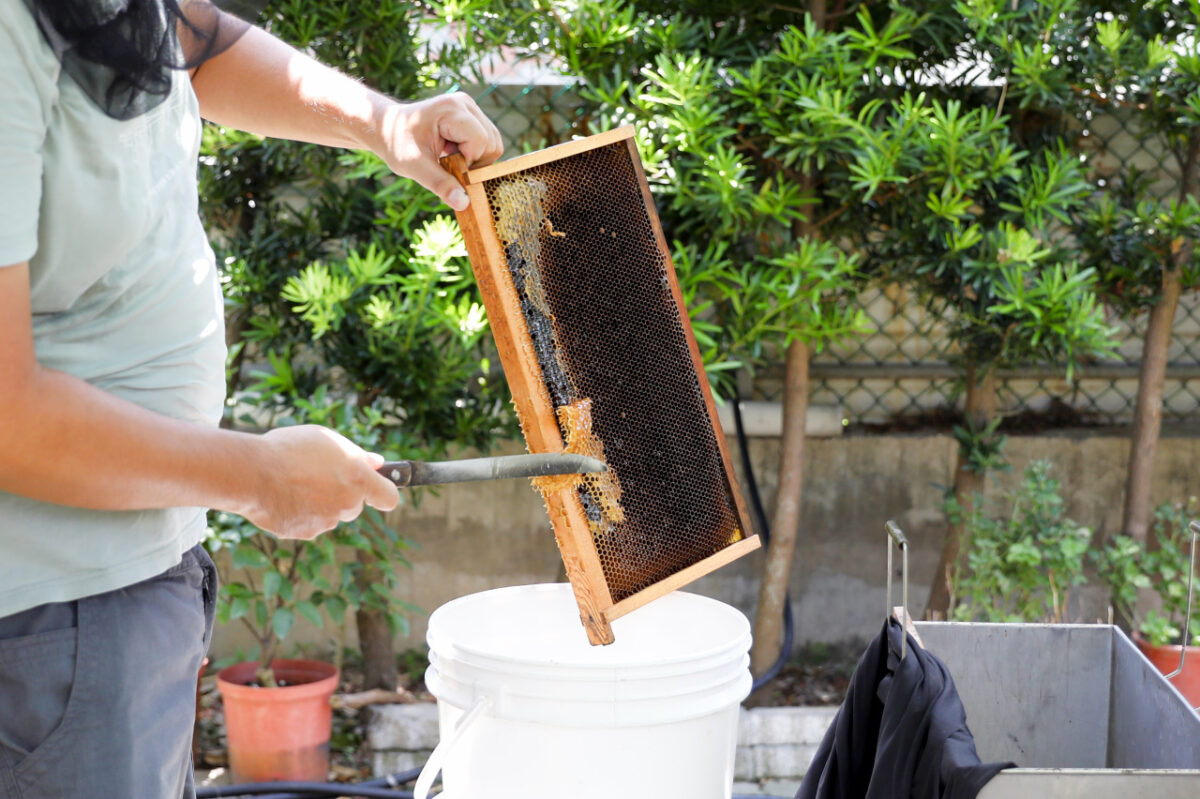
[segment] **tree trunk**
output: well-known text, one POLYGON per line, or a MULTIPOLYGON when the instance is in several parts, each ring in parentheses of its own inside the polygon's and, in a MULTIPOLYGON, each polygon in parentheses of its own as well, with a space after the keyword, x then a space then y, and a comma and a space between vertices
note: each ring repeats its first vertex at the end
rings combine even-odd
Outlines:
MULTIPOLYGON (((378 688, 390 691, 397 690, 398 677, 391 630, 384 612, 361 607, 355 613, 359 644, 364 663, 364 678, 363 691, 378 688)), ((356 584, 365 594, 381 577, 376 566, 377 558, 371 553, 358 549, 356 556, 362 568, 356 577, 356 584)))
MULTIPOLYGON (((1143 348, 1127 472, 1126 489, 1121 528, 1124 534, 1142 542, 1146 541, 1152 517, 1151 498, 1152 477, 1157 444, 1161 429, 1163 391, 1174 318, 1182 289, 1181 279, 1183 266, 1191 259, 1194 245, 1190 239, 1182 239, 1172 253, 1169 265, 1163 270, 1160 299, 1150 312, 1143 348)), ((1195 194, 1200 156, 1200 135, 1192 134, 1188 143, 1179 194, 1181 200, 1195 194)), ((1127 629, 1131 620, 1122 617, 1119 621, 1127 629)))
POLYGON ((827 26, 828 21, 827 4, 827 0, 809 0, 808 5, 808 10, 813 19, 814 24, 818 30, 824 30, 827 26))
POLYGON ((809 376, 809 356, 807 343, 798 339, 790 344, 787 351, 785 381, 783 428, 778 487, 772 523, 772 535, 766 554, 764 571, 755 618, 751 663, 751 672, 757 677, 766 672, 778 656, 783 639, 783 615, 800 521, 809 376))
MULTIPOLYGON (((965 450, 961 446, 957 456, 954 485, 954 496, 961 510, 961 520, 948 528, 926 608, 926 618, 939 614, 942 619, 949 609, 951 597, 951 579, 955 571, 964 565, 970 542, 965 523, 974 508, 975 497, 984 490, 986 474, 970 469, 965 450)), ((995 418, 997 411, 997 397, 994 370, 989 368, 981 374, 979 365, 968 366, 966 377, 966 421, 975 432, 985 429, 995 418)))
POLYGON ((1151 483, 1156 450, 1161 427, 1163 390, 1173 323, 1181 290, 1180 270, 1176 267, 1163 271, 1161 298, 1151 311, 1144 340, 1130 449, 1122 523, 1124 534, 1142 542, 1146 541, 1151 519, 1151 483))

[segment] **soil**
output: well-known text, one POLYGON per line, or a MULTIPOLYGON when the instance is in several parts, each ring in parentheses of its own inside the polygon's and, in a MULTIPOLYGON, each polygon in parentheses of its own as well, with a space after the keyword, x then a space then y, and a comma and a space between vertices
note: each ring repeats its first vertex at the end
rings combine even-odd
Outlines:
MULTIPOLYGON (((1098 413, 1069 406, 1057 397, 1052 397, 1047 407, 1038 411, 1027 409, 1003 415, 998 431, 1007 434, 1034 434, 1054 430, 1103 427, 1111 423, 1098 413)), ((949 432, 956 426, 963 425, 963 413, 957 408, 938 407, 915 413, 901 415, 882 423, 860 423, 849 425, 846 429, 846 434, 873 435, 903 433, 949 432)))
POLYGON ((777 677, 756 695, 755 706, 805 706, 840 705, 844 698, 851 677, 865 647, 865 642, 852 641, 842 644, 811 644, 801 649, 793 659, 786 663, 777 677))

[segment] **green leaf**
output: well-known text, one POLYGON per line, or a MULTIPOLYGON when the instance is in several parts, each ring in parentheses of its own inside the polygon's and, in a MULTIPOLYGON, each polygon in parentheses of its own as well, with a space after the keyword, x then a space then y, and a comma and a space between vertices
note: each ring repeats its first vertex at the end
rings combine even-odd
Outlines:
POLYGON ((263 574, 262 583, 263 596, 268 600, 274 598, 279 591, 284 581, 282 576, 279 572, 272 569, 263 574))
POLYGON ((323 627, 323 617, 315 605, 311 602, 307 600, 300 600, 295 603, 295 610, 309 622, 318 627, 323 627))
POLYGON ((265 554, 250 543, 241 543, 233 550, 233 564, 235 568, 264 569, 270 566, 270 561, 265 554))
POLYGON ((323 605, 327 613, 336 623, 340 624, 344 618, 348 607, 346 600, 339 596, 335 595, 329 595, 324 600, 323 605))
POLYGON ((293 625, 294 619, 292 608, 282 607, 275 610, 272 620, 272 628, 277 639, 282 640, 287 638, 293 625))
POLYGON ((235 619, 240 618, 246 615, 251 609, 251 600, 243 596, 234 596, 229 603, 229 619, 235 619))

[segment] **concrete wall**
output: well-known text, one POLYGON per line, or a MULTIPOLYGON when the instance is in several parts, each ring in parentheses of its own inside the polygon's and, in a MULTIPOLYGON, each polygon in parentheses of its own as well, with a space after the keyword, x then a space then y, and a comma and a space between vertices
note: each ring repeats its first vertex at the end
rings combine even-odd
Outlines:
MULTIPOLYGON (((956 445, 946 434, 810 439, 807 450, 804 513, 791 587, 799 643, 872 637, 879 627, 884 607, 885 545, 881 526, 888 517, 897 520, 912 542, 910 595, 914 613, 922 609, 936 565, 945 524, 939 509, 943 486, 951 481, 956 445)), ((392 517, 397 529, 417 546, 409 555, 414 567, 401 576, 402 597, 430 611, 454 597, 495 587, 566 579, 540 497, 524 480, 450 487, 399 509, 392 517)), ((1070 433, 1010 438, 1007 449, 1014 472, 989 479, 989 496, 1011 487, 1028 461, 1049 458, 1067 499, 1066 510, 1071 517, 1096 529, 1098 539, 1119 526, 1128 443, 1123 434, 1070 433)), ((1160 444, 1154 483, 1154 501, 1179 500, 1197 492, 1200 437, 1169 431, 1160 444)), ((692 589, 732 603, 750 615, 754 608, 762 556, 757 552, 695 583, 692 589)), ((773 498, 779 442, 775 439, 751 440, 753 461, 768 509, 773 498)), ((217 631, 213 648, 219 658, 249 641, 236 624, 217 631)), ((293 638, 320 651, 338 640, 337 632, 298 626, 293 638)), ((425 616, 413 616, 411 633, 397 642, 398 649, 423 646, 425 616)), ((1105 617, 1104 605, 1095 595, 1083 597, 1078 610, 1080 621, 1105 617)), ((343 642, 354 644, 352 621, 343 642)))

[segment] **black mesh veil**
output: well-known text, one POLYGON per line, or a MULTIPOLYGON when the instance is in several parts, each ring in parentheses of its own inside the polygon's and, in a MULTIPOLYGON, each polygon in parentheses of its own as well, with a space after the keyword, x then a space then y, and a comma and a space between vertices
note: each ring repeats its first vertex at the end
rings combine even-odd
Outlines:
MULTIPOLYGON (((160 104, 170 92, 173 70, 192 69, 229 48, 250 28, 251 23, 220 11, 218 5, 208 0, 25 0, 42 33, 66 71, 107 116, 121 120, 135 118, 160 104)), ((254 3, 241 2, 236 8, 244 13, 254 10, 254 3)))

